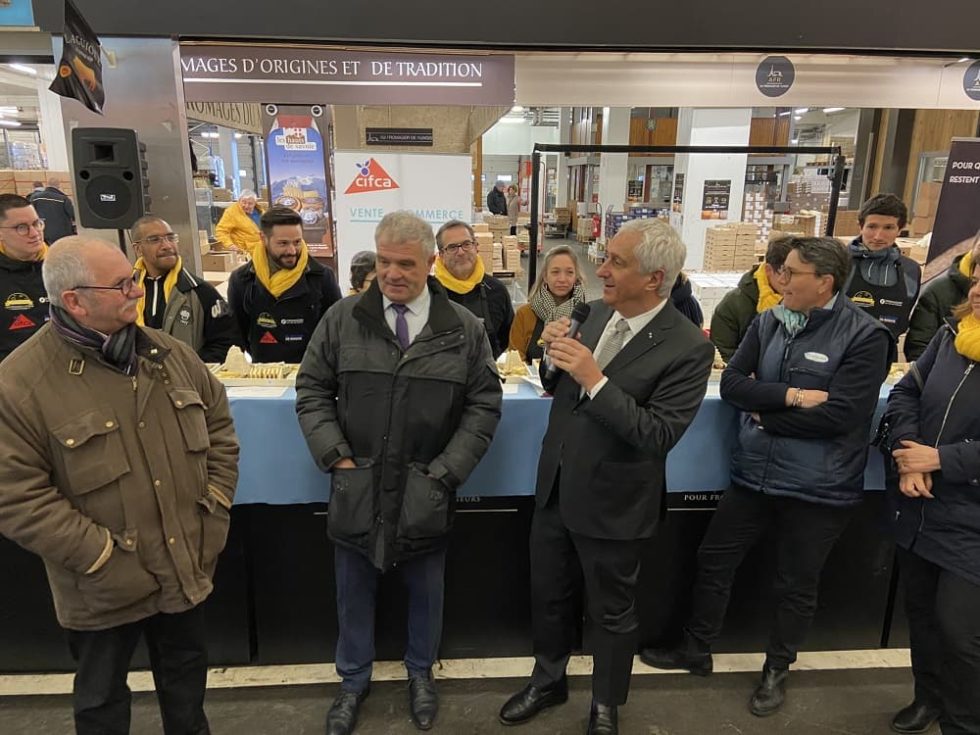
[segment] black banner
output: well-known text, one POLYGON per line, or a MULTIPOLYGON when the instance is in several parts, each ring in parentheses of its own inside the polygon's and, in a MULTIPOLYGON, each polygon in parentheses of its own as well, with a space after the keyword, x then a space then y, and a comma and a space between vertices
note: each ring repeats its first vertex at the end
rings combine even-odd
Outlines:
POLYGON ((942 184, 923 280, 928 280, 945 272, 957 256, 971 249, 980 227, 980 139, 974 138, 953 139, 942 184))
POLYGON ((77 99, 94 112, 102 115, 105 98, 102 75, 101 46, 97 37, 71 0, 65 0, 64 43, 61 61, 59 62, 57 74, 49 89, 60 96, 77 99))
POLYGON ((393 146, 433 146, 433 129, 413 128, 365 128, 365 145, 393 146))

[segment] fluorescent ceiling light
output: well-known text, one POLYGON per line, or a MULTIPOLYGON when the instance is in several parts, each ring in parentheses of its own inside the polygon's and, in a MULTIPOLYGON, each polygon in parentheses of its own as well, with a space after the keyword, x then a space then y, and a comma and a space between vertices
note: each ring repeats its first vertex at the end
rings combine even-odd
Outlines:
POLYGON ((800 115, 794 115, 794 119, 795 121, 799 121, 802 120, 802 116, 800 115))
POLYGON ((517 124, 523 124, 525 121, 523 117, 503 117, 498 121, 502 123, 517 124))
POLYGON ((799 143, 799 139, 794 139, 789 142, 793 145, 797 145, 799 143))
POLYGON ((235 139, 239 139, 242 138, 242 134, 237 132, 234 134, 235 139))
POLYGON ((796 114, 801 115, 806 113, 810 111, 808 107, 803 107, 801 108, 797 108, 795 111, 796 114))
POLYGON ((781 117, 784 116, 788 116, 793 113, 790 112, 792 111, 784 111, 777 114, 781 117))
POLYGON ((37 75, 37 70, 29 66, 17 63, 10 63, 6 65, 11 69, 33 76, 37 75))
POLYGON ((18 108, 13 106, 0 106, 0 114, 15 115, 19 112, 18 108))
POLYGON ((524 111, 524 107, 520 105, 516 105, 511 108, 511 112, 519 113, 524 111))
POLYGON ((21 123, 17 121, 12 120, 0 119, 0 127, 20 127, 21 123))
POLYGON ((966 62, 971 61, 971 57, 962 57, 956 62, 958 63, 962 63, 966 62))
POLYGON ((823 112, 828 114, 842 111, 846 108, 840 107, 829 107, 827 108, 823 108, 823 112))

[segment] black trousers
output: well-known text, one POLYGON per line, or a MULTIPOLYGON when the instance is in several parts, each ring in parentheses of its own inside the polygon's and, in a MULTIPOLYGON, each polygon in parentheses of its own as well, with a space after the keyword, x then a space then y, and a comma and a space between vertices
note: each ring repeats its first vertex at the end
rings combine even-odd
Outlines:
POLYGON ((203 610, 198 606, 186 612, 170 615, 161 613, 134 623, 97 631, 67 631, 70 652, 78 666, 74 681, 73 699, 76 735, 127 735, 130 729, 131 693, 127 685, 127 677, 133 653, 141 635, 145 634, 165 735, 207 735, 210 731, 203 707, 207 676, 207 659, 203 610))
POLYGON ((535 662, 531 683, 543 688, 564 678, 569 656, 578 643, 577 634, 580 629, 578 614, 581 609, 578 600, 584 586, 591 639, 594 643, 593 700, 606 705, 620 705, 627 701, 633 659, 638 643, 638 619, 635 601, 635 588, 640 568, 640 541, 612 541, 586 537, 570 532, 561 520, 556 489, 545 508, 535 510, 530 537, 532 622, 535 662))
POLYGON ((975 735, 980 732, 980 587, 910 551, 899 548, 898 553, 910 634, 912 666, 915 682, 915 697, 917 701, 944 708, 940 719, 943 735, 975 735))
POLYGON ((775 590, 776 604, 767 651, 766 666, 783 670, 796 660, 798 651, 804 641, 816 609, 820 575, 828 555, 852 516, 854 508, 826 506, 785 497, 771 496, 734 486, 724 493, 698 551, 698 571, 694 589, 692 615, 685 630, 689 642, 702 651, 708 651, 721 632, 735 574, 746 554, 769 528, 775 528, 777 533, 775 590))

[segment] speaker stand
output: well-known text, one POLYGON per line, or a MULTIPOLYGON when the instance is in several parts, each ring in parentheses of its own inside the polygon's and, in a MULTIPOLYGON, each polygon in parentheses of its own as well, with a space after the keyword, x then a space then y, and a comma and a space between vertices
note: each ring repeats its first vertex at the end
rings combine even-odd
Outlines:
POLYGON ((125 232, 122 228, 117 231, 119 246, 123 254, 128 256, 127 252, 125 236, 125 232))

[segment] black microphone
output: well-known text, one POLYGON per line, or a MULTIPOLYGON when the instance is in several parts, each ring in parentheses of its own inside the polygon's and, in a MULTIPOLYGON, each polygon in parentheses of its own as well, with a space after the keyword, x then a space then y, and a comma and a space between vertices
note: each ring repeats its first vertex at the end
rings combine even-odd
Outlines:
MULTIPOLYGON (((571 324, 565 337, 575 338, 581 326, 589 316, 590 311, 590 307, 588 303, 581 303, 575 307, 570 317, 571 324)), ((549 381, 553 380, 559 369, 554 363, 550 363, 546 370, 544 378, 549 381)))

